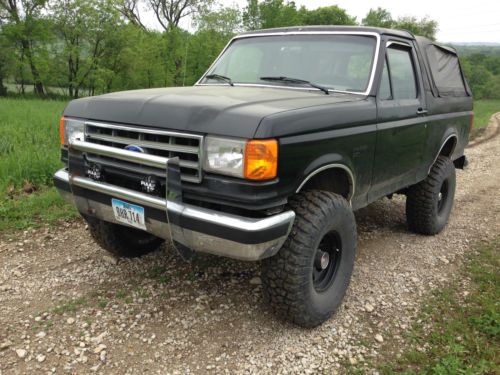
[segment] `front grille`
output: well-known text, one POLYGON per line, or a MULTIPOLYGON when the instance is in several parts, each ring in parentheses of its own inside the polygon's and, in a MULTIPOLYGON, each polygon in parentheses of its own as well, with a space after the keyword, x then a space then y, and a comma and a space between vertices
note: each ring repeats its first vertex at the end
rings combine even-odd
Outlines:
MULTIPOLYGON (((196 183, 200 183, 202 179, 202 158, 203 136, 160 130, 90 122, 86 122, 85 127, 85 141, 122 149, 131 145, 140 147, 148 154, 169 158, 176 157, 180 158, 181 180, 196 183)), ((165 179, 167 171, 100 155, 88 154, 87 159, 91 162, 121 170, 142 175, 154 175, 165 179)))

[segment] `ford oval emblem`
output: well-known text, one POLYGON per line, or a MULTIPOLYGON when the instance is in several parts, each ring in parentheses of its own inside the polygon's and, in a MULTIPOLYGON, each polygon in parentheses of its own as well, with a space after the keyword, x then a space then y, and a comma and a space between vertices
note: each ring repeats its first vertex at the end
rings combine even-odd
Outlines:
POLYGON ((125 150, 132 151, 132 152, 145 153, 145 150, 139 146, 135 145, 129 145, 125 147, 125 150))

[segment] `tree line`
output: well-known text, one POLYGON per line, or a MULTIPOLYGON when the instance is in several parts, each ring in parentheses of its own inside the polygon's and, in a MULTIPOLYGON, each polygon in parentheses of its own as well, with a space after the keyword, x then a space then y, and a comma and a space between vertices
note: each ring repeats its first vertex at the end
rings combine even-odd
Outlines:
POLYGON ((500 46, 456 45, 455 47, 458 51, 461 57, 462 65, 469 84, 476 99, 500 99, 500 46))
POLYGON ((297 6, 293 1, 279 0, 247 0, 246 7, 222 7, 213 0, 0 0, 0 96, 8 94, 6 85, 14 83, 18 94, 23 95, 32 91, 39 96, 63 95, 75 98, 120 90, 157 87, 192 85, 203 73, 225 45, 235 34, 245 30, 301 25, 360 25, 407 29, 416 34, 434 39, 438 26, 436 21, 427 18, 419 19, 412 17, 393 18, 388 10, 379 8, 373 9, 359 22, 344 9, 337 6, 320 7, 312 10, 297 6), (156 30, 148 27, 144 14, 146 8, 154 16, 159 26, 156 30), (190 20, 192 26, 189 31, 180 27, 183 20, 190 20))

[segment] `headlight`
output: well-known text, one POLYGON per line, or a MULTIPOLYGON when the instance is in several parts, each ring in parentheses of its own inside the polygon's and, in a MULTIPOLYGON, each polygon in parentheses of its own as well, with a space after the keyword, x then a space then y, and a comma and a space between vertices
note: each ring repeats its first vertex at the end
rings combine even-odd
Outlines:
POLYGON ((212 137, 210 136, 205 139, 205 151, 204 170, 211 172, 254 180, 268 180, 276 177, 277 173, 278 149, 278 143, 275 139, 265 140, 242 140, 227 138, 212 137))
POLYGON ((60 121, 60 141, 62 145, 67 145, 73 141, 77 139, 83 141, 84 139, 84 121, 68 118, 62 117, 60 121))
POLYGON ((227 138, 207 137, 205 140, 205 170, 211 172, 240 177, 244 177, 244 160, 246 141, 227 138))

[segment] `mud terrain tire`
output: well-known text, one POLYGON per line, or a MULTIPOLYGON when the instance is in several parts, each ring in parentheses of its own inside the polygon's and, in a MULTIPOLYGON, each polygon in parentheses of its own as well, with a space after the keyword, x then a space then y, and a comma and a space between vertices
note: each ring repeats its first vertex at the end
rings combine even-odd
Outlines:
POLYGON ((296 213, 295 221, 289 237, 276 256, 264 260, 262 264, 262 276, 264 296, 278 315, 294 323, 304 327, 314 327, 329 319, 341 303, 349 284, 354 264, 357 237, 355 219, 349 203, 341 196, 327 191, 311 190, 291 198, 289 205, 296 213))
POLYGON ((439 156, 426 179, 408 189, 406 203, 406 211, 407 221, 409 229, 417 233, 428 235, 433 235, 441 232, 447 223, 453 206, 456 184, 456 175, 454 165, 450 158, 443 156, 439 156))

